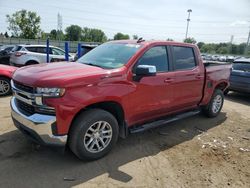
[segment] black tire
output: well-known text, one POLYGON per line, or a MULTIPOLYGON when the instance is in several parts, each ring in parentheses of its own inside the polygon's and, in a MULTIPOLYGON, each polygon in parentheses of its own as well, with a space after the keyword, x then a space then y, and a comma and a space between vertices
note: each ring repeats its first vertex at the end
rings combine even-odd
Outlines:
POLYGON ((229 91, 227 88, 224 92, 225 97, 227 94, 228 96, 229 91))
POLYGON ((216 117, 220 112, 222 108, 224 101, 224 95, 222 90, 218 89, 216 89, 213 94, 210 101, 207 105, 203 107, 203 113, 208 117, 216 117), (215 100, 218 98, 216 97, 221 98, 221 101, 219 108, 216 109, 218 110, 213 110, 213 106, 215 102, 216 104, 215 100))
POLYGON ((10 79, 5 77, 0 77, 0 96, 6 96, 11 94, 12 92, 11 88, 10 79))
MULTIPOLYGON (((84 160, 95 160, 100 158, 106 155, 112 148, 116 143, 118 138, 119 132, 118 122, 117 121, 115 117, 110 113, 101 109, 90 109, 79 114, 72 124, 72 126, 69 133, 69 141, 68 143, 71 150, 79 159, 84 160), (110 125, 109 128, 112 129, 112 136, 107 145, 102 151, 96 152, 94 153, 89 151, 87 147, 85 147, 85 137, 87 133, 91 129, 88 129, 96 123, 99 122, 102 121, 106 122, 110 125)), ((98 138, 91 138, 94 139, 98 140, 98 138)), ((94 134, 92 134, 92 137, 94 137, 94 134)), ((95 146, 97 146, 96 143, 95 146)))

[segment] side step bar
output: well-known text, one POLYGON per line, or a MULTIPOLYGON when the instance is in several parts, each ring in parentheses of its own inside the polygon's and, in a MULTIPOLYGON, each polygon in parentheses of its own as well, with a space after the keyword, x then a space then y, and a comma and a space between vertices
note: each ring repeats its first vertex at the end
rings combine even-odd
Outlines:
POLYGON ((130 133, 136 133, 145 131, 149 129, 155 128, 162 125, 176 121, 182 119, 199 114, 200 112, 200 110, 192 110, 194 111, 190 111, 183 113, 168 117, 164 119, 162 119, 152 122, 148 123, 135 127, 134 127, 130 129, 129 130, 130 133))

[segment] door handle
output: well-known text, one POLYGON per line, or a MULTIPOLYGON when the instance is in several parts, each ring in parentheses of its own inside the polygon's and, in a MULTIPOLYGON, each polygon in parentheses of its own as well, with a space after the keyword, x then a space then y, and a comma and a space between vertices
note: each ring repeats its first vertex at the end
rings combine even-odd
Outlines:
POLYGON ((198 75, 194 78, 200 79, 204 77, 202 75, 198 75))
POLYGON ((163 81, 166 83, 171 83, 175 80, 172 78, 167 78, 163 81))

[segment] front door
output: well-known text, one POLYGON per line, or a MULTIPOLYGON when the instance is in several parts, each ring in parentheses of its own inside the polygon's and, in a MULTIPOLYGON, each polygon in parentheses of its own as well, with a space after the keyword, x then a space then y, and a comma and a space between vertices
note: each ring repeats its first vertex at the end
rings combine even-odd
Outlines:
POLYGON ((155 76, 151 76, 143 77, 138 81, 133 81, 133 84, 135 84, 135 91, 131 93, 129 97, 130 101, 129 106, 130 114, 132 114, 129 120, 129 124, 134 124, 138 123, 154 118, 161 116, 164 114, 168 113, 169 109, 169 105, 172 101, 173 93, 171 84, 173 80, 174 74, 173 72, 169 72, 169 60, 166 46, 155 46, 146 51, 138 61, 135 65, 133 69, 134 69, 139 65, 152 65, 156 67, 157 72, 155 76))

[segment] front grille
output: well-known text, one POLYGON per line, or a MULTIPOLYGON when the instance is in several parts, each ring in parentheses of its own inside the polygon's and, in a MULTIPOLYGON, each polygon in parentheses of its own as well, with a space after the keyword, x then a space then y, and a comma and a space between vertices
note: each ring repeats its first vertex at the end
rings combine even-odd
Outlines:
POLYGON ((33 93, 34 92, 34 88, 26 85, 24 85, 18 82, 14 81, 12 82, 14 82, 14 86, 18 89, 29 93, 33 93))
POLYGON ((33 106, 26 103, 20 100, 16 99, 16 104, 19 110, 20 110, 26 115, 31 115, 35 113, 35 108, 33 106))

